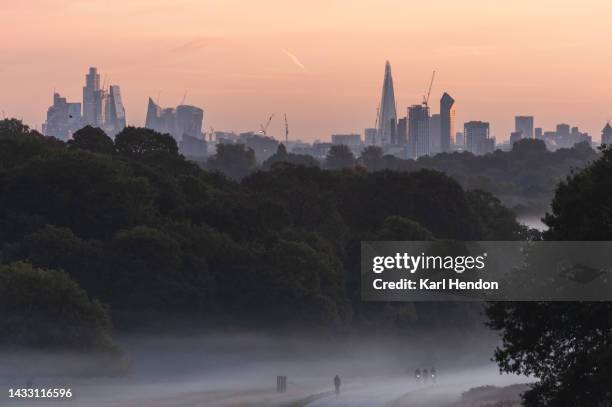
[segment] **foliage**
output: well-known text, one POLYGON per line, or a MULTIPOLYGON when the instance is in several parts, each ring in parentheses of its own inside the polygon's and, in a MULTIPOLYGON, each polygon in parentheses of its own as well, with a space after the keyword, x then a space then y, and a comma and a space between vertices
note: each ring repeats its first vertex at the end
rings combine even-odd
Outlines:
POLYGON ((235 180, 240 180, 254 170, 256 166, 256 159, 254 151, 242 144, 218 144, 216 154, 208 160, 207 167, 212 170, 219 171, 225 174, 229 177, 235 180))
POLYGON ((114 322, 121 328, 168 326, 168 321, 195 320, 205 323, 266 327, 294 325, 340 329, 353 326, 390 326, 404 329, 427 319, 459 325, 477 318, 478 310, 455 309, 439 312, 428 305, 416 309, 390 304, 382 315, 374 312, 376 305, 362 305, 358 295, 358 241, 372 239, 483 239, 524 239, 524 234, 513 215, 490 195, 466 192, 456 181, 437 171, 396 172, 392 171, 367 172, 363 167, 333 171, 279 161, 265 171, 256 171, 253 152, 239 145, 219 145, 218 153, 207 164, 210 169, 220 169, 243 181, 239 184, 215 172, 205 171, 178 154, 164 136, 146 129, 128 128, 116 138, 113 149, 79 148, 28 134, 0 137, 6 152, 0 152, 0 256, 1 262, 28 261, 38 268, 63 270, 92 297, 110 306, 114 322))
POLYGON ((354 166, 356 161, 354 156, 352 152, 348 146, 344 145, 333 145, 329 150, 326 156, 325 161, 325 167, 328 169, 337 170, 345 168, 350 168, 354 166))
MULTIPOLYGON (((490 328, 500 331, 503 341, 502 346, 496 351, 495 358, 503 371, 532 375, 540 380, 523 396, 526 407, 539 406, 608 406, 612 401, 610 386, 612 377, 612 303, 595 303, 536 302, 531 303, 494 303, 489 305, 487 312, 490 328)), ((611 218, 612 204, 609 193, 612 176, 612 151, 604 150, 600 158, 583 170, 571 175, 558 186, 552 205, 552 213, 546 216, 545 223, 550 227, 543 236, 548 240, 610 240, 612 236, 611 218)))
POLYGON ((143 156, 159 153, 163 153, 171 155, 178 155, 178 147, 174 138, 168 134, 161 134, 146 128, 139 128, 128 126, 115 136, 115 147, 118 152, 124 154, 134 157, 143 156))
POLYGON ((17 347, 64 348, 87 350, 115 350, 110 337, 111 325, 107 311, 97 300, 90 300, 85 292, 63 272, 51 270, 36 269, 27 263, 18 262, 0 267, 0 342, 5 346, 17 347))
POLYGON ((105 154, 111 154, 116 150, 112 139, 106 135, 102 129, 93 127, 88 125, 74 133, 71 140, 67 143, 69 148, 80 149, 105 154))

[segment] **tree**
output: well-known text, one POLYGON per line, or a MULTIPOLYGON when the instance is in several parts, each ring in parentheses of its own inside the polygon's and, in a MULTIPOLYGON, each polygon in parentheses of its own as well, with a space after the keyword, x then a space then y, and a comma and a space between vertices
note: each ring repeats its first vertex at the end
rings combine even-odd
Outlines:
POLYGON ((352 152, 348 146, 344 145, 333 145, 328 152, 325 159, 325 164, 326 168, 334 170, 353 167, 355 164, 355 158, 352 152))
POLYGON ((10 119, 6 119, 0 120, 0 137, 12 137, 24 135, 29 135, 31 132, 29 126, 25 125, 22 121, 17 119, 12 118, 10 119))
POLYGON ((111 138, 107 136, 103 130, 97 127, 95 128, 88 125, 74 133, 72 139, 68 141, 68 146, 69 148, 85 150, 97 153, 106 154, 111 154, 115 151, 115 147, 111 138))
MULTIPOLYGON (((531 375, 541 380, 523 395, 526 407, 545 406, 566 407, 573 406, 608 406, 612 401, 610 386, 612 377, 612 302, 561 302, 507 303, 491 303, 487 308, 488 324, 492 329, 500 331, 503 342, 501 347, 496 350, 495 358, 503 371, 531 375)), ((585 169, 570 176, 558 186, 552 205, 552 213, 547 215, 544 221, 550 227, 543 235, 548 240, 610 240, 612 236, 612 199, 609 192, 612 185, 612 151, 606 149, 600 158, 585 169)))
POLYGON ((256 160, 254 151, 243 144, 218 144, 216 154, 208 160, 207 165, 208 169, 216 170, 222 172, 234 180, 240 180, 256 169, 256 160))
POLYGON ((371 171, 375 171, 381 169, 383 164, 382 162, 383 152, 382 148, 377 146, 369 146, 363 150, 359 159, 360 163, 367 167, 371 171))
POLYGON ((390 216, 384 221, 382 226, 376 234, 375 238, 378 240, 395 241, 420 241, 433 240, 433 235, 426 229, 417 222, 398 216, 390 216))
POLYGON ((152 154, 166 154, 178 156, 178 147, 175 139, 170 134, 162 134, 146 128, 139 128, 128 126, 121 131, 115 138, 115 146, 118 152, 124 154, 132 156, 144 156, 152 154))
POLYGON ((73 350, 115 350, 111 335, 111 323, 107 310, 96 300, 90 300, 85 292, 63 272, 51 270, 36 269, 27 263, 19 262, 8 265, 0 266, 0 341, 4 346, 21 347, 55 348, 73 350))
POLYGON ((544 222, 549 228, 545 233, 545 239, 550 240, 612 240, 612 196, 610 192, 612 188, 612 149, 607 148, 602 151, 601 157, 583 170, 568 177, 558 185, 555 195, 551 205, 552 211, 545 216, 544 222))
POLYGON ((263 162, 262 167, 267 169, 271 168, 279 163, 285 163, 293 165, 300 166, 314 167, 319 166, 319 162, 313 157, 309 155, 298 154, 288 153, 285 146, 281 143, 277 149, 276 153, 263 162))

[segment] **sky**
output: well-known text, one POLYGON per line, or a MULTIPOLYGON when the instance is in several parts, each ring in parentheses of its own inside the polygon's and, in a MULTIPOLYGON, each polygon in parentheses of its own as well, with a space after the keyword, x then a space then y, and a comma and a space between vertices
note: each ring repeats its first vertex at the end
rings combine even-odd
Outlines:
POLYGON ((535 115, 535 126, 552 130, 560 122, 576 125, 599 140, 601 129, 612 116, 612 3, 608 0, 512 0, 437 0, 428 2, 408 0, 306 0, 220 0, 0 0, 0 109, 4 116, 22 118, 27 124, 40 128, 55 90, 72 101, 81 101, 85 74, 90 66, 98 66, 103 82, 121 86, 129 124, 142 126, 149 95, 165 106, 175 106, 183 101, 204 108, 206 130, 242 131, 257 130, 272 112, 276 114, 267 133, 279 138, 284 137, 283 113, 287 114, 291 138, 304 140, 327 139, 334 133, 363 133, 364 128, 374 126, 386 59, 392 64, 398 115, 405 116, 407 106, 421 102, 433 70, 437 70, 431 98, 432 113, 438 112, 438 100, 445 90, 457 100, 457 130, 461 130, 466 120, 489 120, 493 137, 507 139, 514 126, 514 115, 535 115))

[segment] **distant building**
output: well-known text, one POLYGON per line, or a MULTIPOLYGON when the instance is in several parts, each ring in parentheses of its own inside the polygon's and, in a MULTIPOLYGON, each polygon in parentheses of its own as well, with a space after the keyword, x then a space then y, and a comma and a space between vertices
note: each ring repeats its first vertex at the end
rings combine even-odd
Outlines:
POLYGON ((113 137, 126 127, 126 118, 125 109, 123 105, 121 94, 120 87, 116 85, 110 85, 109 90, 108 97, 106 98, 105 119, 104 129, 109 136, 113 137))
POLYGON ((515 132, 521 132, 522 138, 526 138, 530 139, 534 138, 534 116, 515 116, 515 132))
POLYGON ((332 144, 335 145, 346 145, 350 147, 361 147, 362 143, 361 140, 361 136, 358 134, 335 134, 331 136, 332 144))
POLYGON ((452 137, 455 133, 455 101, 449 94, 445 92, 440 101, 440 152, 450 152, 453 142, 452 137))
POLYGON ((188 134, 184 134, 180 143, 179 144, 179 149, 181 153, 187 157, 200 158, 206 157, 207 153, 207 142, 201 137, 194 137, 188 134))
POLYGON ((81 103, 73 103, 67 102, 67 99, 56 92, 53 96, 53 105, 47 109, 47 120, 43 125, 43 134, 63 140, 67 140, 71 137, 72 133, 82 127, 81 107, 81 103))
POLYGON ((463 147, 465 144, 465 140, 464 133, 460 132, 456 132, 455 137, 455 146, 458 147, 463 147))
POLYGON ((610 125, 610 123, 606 123, 606 124, 602 131, 601 142, 601 144, 608 145, 612 145, 612 128, 610 125))
POLYGON ((523 134, 522 131, 516 131, 511 133, 509 142, 510 144, 510 148, 517 142, 521 140, 523 138, 523 134))
POLYGON ((273 138, 268 136, 264 136, 258 133, 252 132, 239 133, 237 142, 245 145, 253 150, 258 162, 263 162, 271 156, 278 150, 279 142, 273 138))
POLYGON ((377 129, 375 128, 365 128, 364 131, 364 142, 366 146, 377 145, 377 129))
POLYGON ((429 154, 429 108, 424 105, 413 105, 408 108, 408 154, 409 158, 417 158, 429 154))
POLYGON ((204 111, 200 108, 188 105, 179 105, 176 109, 176 119, 178 131, 181 133, 181 137, 187 135, 196 138, 202 138, 202 129, 204 117, 204 111))
POLYGON ((391 68, 389 61, 386 61, 379 113, 378 115, 377 144, 381 145, 392 144, 394 139, 397 117, 393 83, 391 68))
POLYGON ((430 116, 429 125, 429 150, 428 154, 432 156, 437 154, 442 151, 441 146, 441 114, 434 114, 430 116))
POLYGON ((96 67, 90 67, 87 75, 86 73, 86 83, 83 89, 83 124, 102 128, 104 124, 105 115, 106 99, 107 95, 104 89, 100 89, 100 76, 96 67))
POLYGON ((539 127, 534 129, 534 135, 536 139, 543 140, 543 129, 539 127))
POLYGON ((152 98, 149 98, 145 127, 149 128, 158 132, 172 135, 177 141, 181 141, 184 135, 203 139, 202 131, 204 114, 203 110, 197 107, 188 105, 180 105, 176 108, 162 108, 155 103, 152 98))
POLYGON ((401 147, 403 147, 407 146, 408 142, 407 116, 399 119, 397 123, 396 134, 396 144, 401 147))
POLYGON ((488 122, 476 121, 472 121, 464 123, 465 144, 466 150, 476 155, 482 155, 493 152, 495 148, 495 139, 490 137, 490 130, 488 122))

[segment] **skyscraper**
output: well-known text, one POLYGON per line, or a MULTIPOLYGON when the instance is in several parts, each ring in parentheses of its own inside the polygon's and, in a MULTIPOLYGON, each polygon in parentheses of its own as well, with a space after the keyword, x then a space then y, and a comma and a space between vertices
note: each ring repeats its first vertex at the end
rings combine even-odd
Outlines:
POLYGON ((515 116, 515 132, 522 132, 522 138, 534 139, 534 116, 515 116))
POLYGON ((441 114, 432 114, 429 121, 429 150, 428 155, 432 156, 437 154, 441 152, 441 114))
POLYGON ((202 138, 202 128, 204 115, 204 111, 198 107, 187 105, 179 105, 176 110, 177 121, 177 128, 180 133, 181 138, 185 135, 197 138, 202 138))
POLYGON ((490 130, 488 122, 474 121, 464 123, 464 131, 466 147, 466 150, 476 155, 483 155, 494 151, 495 145, 495 139, 490 137, 490 130))
POLYGON ((86 84, 83 88, 83 123, 86 125, 91 125, 97 127, 101 127, 104 119, 104 100, 105 92, 100 87, 100 75, 99 75, 96 67, 90 67, 89 72, 86 76, 86 84))
POLYGON ((396 107, 394 93, 393 82, 390 63, 386 61, 384 78, 381 98, 378 119, 378 143, 384 145, 391 144, 395 134, 395 129, 397 118, 396 107))
POLYGON ((125 109, 122 102, 120 87, 116 85, 111 85, 109 89, 109 93, 106 99, 105 118, 105 124, 104 129, 110 136, 114 136, 125 128, 126 124, 126 120, 125 109))
POLYGON ((202 132, 204 111, 198 107, 187 105, 180 105, 176 108, 162 108, 155 103, 151 98, 149 98, 145 126, 146 127, 161 133, 167 133, 171 135, 178 141, 182 140, 184 135, 196 138, 202 138, 202 132))
POLYGON ((440 101, 440 152, 450 152, 453 142, 452 138, 455 133, 455 101, 449 94, 445 92, 440 101))
POLYGON ((429 108, 425 105, 411 105, 408 109, 408 158, 417 158, 421 156, 429 154, 429 108))
POLYGON ((403 118, 398 119, 396 133, 396 144, 403 147, 407 145, 408 141, 407 130, 407 117, 403 117, 403 118))
POLYGON ((377 143, 377 139, 376 135, 377 133, 377 129, 375 128, 365 128, 364 131, 364 141, 366 146, 376 145, 377 143))
POLYGON ((605 125, 605 126, 602 131, 601 142, 601 144, 610 145, 612 145, 612 127, 609 122, 605 125))
POLYGON ((43 133, 47 136, 55 137, 62 140, 67 140, 74 131, 78 130, 81 126, 81 104, 67 102, 66 98, 56 92, 53 96, 53 105, 48 108, 46 121, 43 125, 43 133))

